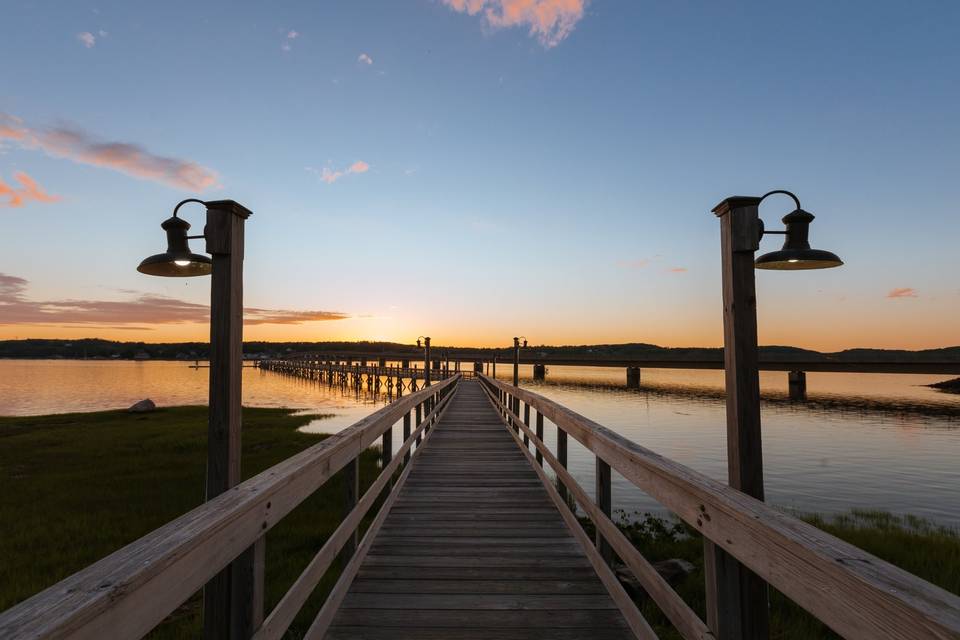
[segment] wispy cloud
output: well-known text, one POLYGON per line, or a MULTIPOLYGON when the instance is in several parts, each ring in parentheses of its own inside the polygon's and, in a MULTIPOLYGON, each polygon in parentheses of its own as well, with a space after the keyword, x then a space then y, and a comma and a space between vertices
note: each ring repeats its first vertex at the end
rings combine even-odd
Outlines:
POLYGON ((906 287, 901 288, 895 288, 888 292, 886 296, 888 298, 917 298, 918 294, 914 288, 906 287))
POLYGON ((668 272, 673 273, 684 273, 688 271, 689 270, 685 267, 673 267, 668 269, 668 272))
MULTIPOLYGON (((0 273, 0 324, 111 325, 114 329, 119 326, 191 323, 209 322, 209 306, 154 294, 140 293, 126 300, 81 300, 69 299, 38 301, 28 299, 26 295, 28 281, 19 277, 0 273)), ((318 321, 328 321, 346 319, 349 315, 339 312, 308 310, 285 310, 254 308, 244 308, 244 323, 250 325, 275 324, 292 325, 318 321)))
POLYGON ((361 53, 358 58, 358 62, 368 65, 373 65, 373 59, 369 55, 365 53, 361 53))
POLYGON ((48 194, 34 179, 24 172, 18 172, 13 175, 15 181, 21 185, 19 188, 11 187, 0 178, 0 199, 7 198, 6 202, 0 201, 0 207, 20 207, 29 201, 43 202, 48 203, 58 201, 61 197, 54 195, 48 194))
POLYGON ((94 47, 96 43, 96 37, 90 32, 81 32, 76 35, 77 40, 85 47, 89 49, 94 47))
POLYGON ((156 155, 136 144, 121 142, 104 142, 79 129, 65 126, 47 129, 36 129, 28 127, 20 119, 5 113, 0 113, 0 140, 10 140, 22 147, 40 149, 52 156, 66 158, 79 163, 112 169, 134 177, 153 181, 177 188, 194 191, 201 191, 218 185, 217 173, 193 161, 156 155))
POLYGON ((536 38, 546 48, 554 47, 569 35, 584 15, 587 0, 441 0, 443 4, 456 11, 473 16, 480 15, 485 24, 494 28, 513 27, 517 26, 528 27, 530 35, 536 38))
POLYGON ((364 173, 369 170, 370 165, 362 160, 358 160, 345 169, 339 170, 334 170, 328 167, 318 169, 311 167, 306 167, 306 170, 316 174, 323 181, 329 185, 347 175, 364 173))
POLYGON ((289 30, 286 35, 284 41, 281 45, 281 50, 289 52, 292 48, 292 41, 298 38, 300 34, 294 30, 289 30))

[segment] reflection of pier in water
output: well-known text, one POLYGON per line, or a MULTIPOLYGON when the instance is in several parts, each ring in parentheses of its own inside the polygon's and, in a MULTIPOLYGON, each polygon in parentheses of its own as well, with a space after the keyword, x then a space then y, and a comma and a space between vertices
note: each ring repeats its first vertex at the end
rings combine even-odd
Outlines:
MULTIPOLYGON (((850 395, 846 397, 812 394, 799 401, 785 392, 765 389, 762 393, 762 400, 764 404, 781 408, 815 412, 854 412, 859 415, 872 414, 888 415, 899 413, 960 419, 960 405, 926 403, 904 399, 880 398, 850 395)), ((525 383, 533 390, 548 389, 579 391, 593 391, 627 396, 648 395, 667 401, 678 400, 710 405, 723 404, 726 398, 725 389, 716 387, 659 382, 648 382, 635 386, 619 384, 610 381, 566 378, 554 379, 526 379, 525 383)))

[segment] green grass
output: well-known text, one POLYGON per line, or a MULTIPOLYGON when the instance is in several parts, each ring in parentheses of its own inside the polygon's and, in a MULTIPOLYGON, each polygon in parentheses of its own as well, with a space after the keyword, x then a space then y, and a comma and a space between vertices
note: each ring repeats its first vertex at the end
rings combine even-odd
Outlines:
MULTIPOLYGON (((206 455, 206 407, 177 407, 144 414, 131 414, 121 411, 29 417, 0 417, 0 576, 0 611, 5 609, 81 569, 191 509, 203 502, 206 455)), ((266 552, 266 606, 269 611, 339 523, 343 515, 344 481, 337 475, 268 533, 266 552)), ((242 473, 246 479, 327 437, 296 431, 319 416, 294 416, 290 410, 244 408, 242 473)), ((196 638, 201 625, 200 600, 196 594, 153 634, 157 638, 196 638)), ((291 637, 302 636, 338 574, 332 567, 292 628, 291 637)), ((376 477, 378 452, 370 450, 361 458, 361 481, 365 488, 376 477)))
MULTIPOLYGON (((872 554, 951 592, 960 595, 960 532, 911 516, 899 516, 881 511, 854 510, 849 513, 831 517, 806 514, 795 514, 821 529, 872 554)), ((700 617, 705 620, 705 604, 702 537, 695 529, 675 519, 667 519, 645 514, 635 514, 630 518, 622 511, 617 513, 619 527, 642 553, 652 562, 674 558, 689 560, 696 570, 671 585, 700 617)), ((839 637, 808 613, 778 592, 770 589, 771 638, 777 640, 801 640, 839 637)), ((637 600, 644 615, 662 640, 681 638, 651 600, 642 597, 637 600)), ((592 533, 592 525, 584 524, 586 528, 592 533)))

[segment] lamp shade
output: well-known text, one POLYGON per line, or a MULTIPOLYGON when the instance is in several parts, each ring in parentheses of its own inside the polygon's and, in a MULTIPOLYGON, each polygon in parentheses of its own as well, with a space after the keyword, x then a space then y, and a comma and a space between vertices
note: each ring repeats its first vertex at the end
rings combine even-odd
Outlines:
POLYGON ((139 272, 149 275, 168 277, 187 277, 209 275, 212 270, 212 261, 208 256, 192 253, 189 248, 187 233, 190 227, 189 222, 174 216, 164 221, 161 226, 167 233, 168 248, 166 252, 154 255, 144 259, 137 268, 139 272))
POLYGON ((811 248, 808 239, 809 226, 814 218, 813 214, 801 209, 797 209, 785 216, 782 220, 786 226, 785 241, 781 250, 768 253, 757 258, 754 265, 759 269, 782 270, 799 270, 820 269, 840 266, 844 263, 837 255, 831 252, 811 248))

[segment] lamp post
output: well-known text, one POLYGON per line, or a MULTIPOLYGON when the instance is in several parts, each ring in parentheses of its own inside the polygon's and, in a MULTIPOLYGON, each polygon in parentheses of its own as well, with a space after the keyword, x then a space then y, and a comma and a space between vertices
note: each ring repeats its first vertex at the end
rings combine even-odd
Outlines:
POLYGON ((431 386, 431 364, 430 357, 431 348, 430 346, 431 338, 429 337, 420 336, 417 341, 418 349, 422 345, 424 349, 425 375, 425 386, 431 386))
MULTIPOLYGON (((516 388, 519 383, 519 356, 521 345, 521 339, 523 348, 526 348, 527 344, 527 340, 524 336, 512 338, 514 342, 513 365, 513 384, 516 388)), ((514 395, 512 409, 515 414, 519 413, 519 399, 514 395)))
MULTIPOLYGON (((210 500, 240 483, 242 337, 243 308, 242 283, 245 220, 252 214, 249 210, 232 200, 206 201, 191 198, 177 204, 171 217, 160 225, 167 234, 168 251, 144 259, 137 268, 143 274, 167 277, 191 277, 211 274, 210 346, 208 442, 206 500, 210 500), (206 224, 202 235, 187 236, 190 224, 178 216, 178 210, 187 203, 198 203, 206 206, 206 224), (195 238, 205 238, 207 251, 213 258, 190 252, 188 241, 195 238)), ((263 615, 264 537, 254 544, 204 586, 204 635, 208 640, 250 636, 261 623, 263 615)))
POLYGON ((521 339, 522 341, 522 347, 527 348, 527 339, 523 336, 513 338, 514 344, 513 371, 513 385, 518 387, 519 377, 519 357, 521 345, 521 339))
MULTIPOLYGON (((761 435, 755 276, 755 269, 799 270, 835 267, 843 264, 839 257, 827 251, 811 249, 808 238, 809 224, 815 217, 801 208, 798 198, 790 192, 776 189, 760 197, 729 197, 712 209, 721 225, 725 384, 726 389, 728 481, 731 486, 760 500, 764 500, 761 435), (783 218, 785 231, 766 231, 758 213, 760 202, 774 194, 787 195, 795 201, 796 209, 783 218), (754 258, 762 237, 771 234, 786 235, 782 249, 754 258)), ((707 582, 707 623, 719 640, 738 639, 754 640, 769 637, 769 615, 766 583, 721 549, 705 541, 705 570, 707 582)))

